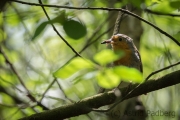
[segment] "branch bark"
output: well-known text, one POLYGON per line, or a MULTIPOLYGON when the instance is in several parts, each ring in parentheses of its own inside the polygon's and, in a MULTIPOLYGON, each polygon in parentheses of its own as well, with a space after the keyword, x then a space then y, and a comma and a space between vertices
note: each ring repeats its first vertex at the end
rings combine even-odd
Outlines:
POLYGON ((89 112, 93 111, 94 108, 97 108, 114 103, 117 99, 126 98, 122 100, 124 100, 127 99, 144 94, 161 89, 167 87, 180 83, 180 79, 179 81, 180 75, 180 70, 173 72, 164 76, 160 78, 154 79, 152 79, 140 85, 136 84, 132 85, 131 89, 128 91, 134 91, 127 95, 127 88, 124 88, 120 89, 121 93, 121 97, 119 98, 115 95, 114 90, 108 91, 110 92, 103 93, 87 98, 84 99, 75 103, 68 104, 52 110, 50 110, 32 115, 27 117, 22 118, 19 120, 47 120, 52 119, 61 120, 67 118, 76 116, 89 113, 89 112))

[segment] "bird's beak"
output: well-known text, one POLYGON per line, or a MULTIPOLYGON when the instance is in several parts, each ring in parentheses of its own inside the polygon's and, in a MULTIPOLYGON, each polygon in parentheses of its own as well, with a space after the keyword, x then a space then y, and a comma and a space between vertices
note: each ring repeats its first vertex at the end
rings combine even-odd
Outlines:
POLYGON ((112 41, 112 39, 109 39, 104 41, 100 44, 107 44, 105 43, 110 44, 112 41))

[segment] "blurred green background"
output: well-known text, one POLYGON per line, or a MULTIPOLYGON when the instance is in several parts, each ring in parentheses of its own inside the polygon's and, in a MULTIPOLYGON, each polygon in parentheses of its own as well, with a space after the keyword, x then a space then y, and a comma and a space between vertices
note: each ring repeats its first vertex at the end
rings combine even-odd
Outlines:
MULTIPOLYGON (((111 38, 114 23, 117 16, 117 12, 98 10, 79 10, 45 7, 54 25, 58 31, 65 39, 86 61, 80 60, 72 64, 71 62, 76 59, 75 54, 60 38, 53 29, 46 17, 41 7, 28 5, 14 2, 8 2, 3 8, 3 10, 0 14, 0 44, 2 49, 33 96, 44 105, 48 108, 51 109, 70 103, 73 101, 78 101, 84 98, 95 95, 99 89, 96 75, 102 71, 104 65, 94 58, 97 54, 103 61, 107 59, 102 54, 98 54, 103 50, 107 49, 107 45, 100 45, 102 41, 111 38), (69 65, 70 62, 71 64, 70 68, 64 69, 63 65, 69 65), (54 76, 59 78, 51 86, 52 81, 54 81, 54 76), (56 72, 59 68, 60 73, 56 72), (89 65, 89 63, 94 65, 89 65)), ((140 11, 140 16, 170 34, 180 42, 180 5, 180 1, 172 0, 138 0, 134 1, 128 0, 106 0, 43 0, 43 4, 68 6, 77 7, 107 7, 120 8, 128 4, 134 6, 132 10, 133 12, 140 11), (163 15, 157 15, 146 11, 147 9, 155 12, 171 14, 179 14, 179 16, 174 17, 163 15)), ((19 81, 17 77, 5 60, 2 54, 0 54, 0 120, 13 120, 43 111, 42 107, 38 106, 27 97, 27 92, 19 81)), ((142 26, 142 32, 138 42, 136 44, 138 47, 142 58, 143 66, 143 78, 145 78, 152 72, 159 69, 179 61, 180 55, 180 47, 167 37, 145 23, 141 22, 142 26)), ((158 111, 158 110, 174 112, 174 115, 170 116, 166 116, 148 115, 147 120, 171 120, 178 120, 180 117, 180 102, 179 104, 180 94, 179 92, 180 88, 179 84, 174 86, 170 87, 153 92, 146 95, 142 95, 141 98, 147 110, 152 111, 158 111)), ((68 119, 74 120, 85 119, 83 120, 96 119, 102 115, 91 113, 89 114, 71 118, 68 119)), ((155 75, 151 78, 157 78, 177 70, 180 69, 180 67, 176 66, 155 75)), ((121 26, 122 31, 127 28, 127 33, 132 33, 138 30, 140 26, 131 27, 132 22, 129 21, 126 27, 121 26)), ((25 2, 38 3, 36 0, 28 0, 25 2)), ((114 80, 114 76, 110 72, 109 78, 114 80)), ((127 16, 122 20, 125 21, 130 16, 127 16)), ((110 58, 114 59, 110 53, 110 58)))

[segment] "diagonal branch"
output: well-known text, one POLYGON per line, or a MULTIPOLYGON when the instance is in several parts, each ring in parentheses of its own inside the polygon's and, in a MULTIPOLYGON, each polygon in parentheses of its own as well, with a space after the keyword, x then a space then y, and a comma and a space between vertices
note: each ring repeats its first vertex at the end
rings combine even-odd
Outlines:
MULTIPOLYGON (((22 120, 46 120, 53 119, 60 120, 84 114, 86 114, 92 111, 95 111, 94 108, 98 108, 103 106, 112 104, 113 103, 117 100, 123 98, 125 95, 126 97, 127 89, 128 88, 123 88, 119 90, 121 91, 121 97, 117 98, 114 90, 112 90, 108 92, 98 94, 88 98, 86 98, 80 101, 66 105, 60 107, 55 109, 46 111, 41 113, 39 113, 26 117, 19 119, 22 120)), ((132 86, 129 91, 132 91, 135 87, 136 89, 136 90, 132 92, 125 98, 128 99, 137 96, 141 95, 154 91, 167 87, 180 83, 179 79, 180 77, 180 70, 173 72, 164 76, 160 78, 154 79, 141 84, 138 88, 136 88, 137 84, 132 85, 132 86)))
POLYGON ((30 3, 17 0, 11 0, 9 1, 17 2, 23 4, 29 5, 40 6, 48 7, 63 8, 69 9, 84 10, 98 10, 113 11, 120 11, 130 15, 142 21, 151 26, 157 30, 161 33, 163 34, 172 40, 179 46, 180 46, 180 43, 177 41, 179 40, 177 40, 169 34, 163 30, 156 26, 150 22, 131 12, 127 10, 119 8, 113 8, 97 7, 73 7, 67 6, 51 5, 40 4, 34 3, 30 3))
MULTIPOLYGON (((66 41, 58 31, 51 21, 51 20, 46 11, 44 7, 45 6, 41 6, 44 12, 50 23, 54 30, 63 41, 64 41, 66 45, 70 47, 70 49, 74 52, 76 56, 81 57, 82 57, 70 44, 66 41)), ((39 0, 39 3, 42 4, 41 0, 39 0)))

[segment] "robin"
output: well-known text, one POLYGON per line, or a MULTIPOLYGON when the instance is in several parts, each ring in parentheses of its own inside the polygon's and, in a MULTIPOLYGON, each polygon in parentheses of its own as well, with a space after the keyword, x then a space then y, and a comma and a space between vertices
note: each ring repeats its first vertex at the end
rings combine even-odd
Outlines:
MULTIPOLYGON (((121 65, 129 67, 132 67, 137 69, 141 72, 143 72, 142 64, 141 59, 139 52, 133 42, 133 39, 127 36, 128 35, 121 34, 117 34, 115 35, 114 35, 109 39, 102 42, 101 44, 111 44, 112 48, 115 52, 122 51, 125 53, 124 56, 123 56, 119 59, 115 61, 114 61, 113 65, 116 66, 121 65)), ((122 88, 123 87, 127 87, 128 83, 123 82, 122 81, 118 87, 122 88)), ((99 93, 101 93, 105 91, 105 89, 101 88, 100 87, 99 93)))
POLYGON ((124 56, 119 59, 115 61, 114 62, 114 66, 121 65, 122 65, 135 68, 142 72, 143 72, 141 58, 139 52, 133 42, 133 39, 127 36, 128 35, 120 34, 115 34, 117 35, 113 35, 109 40, 106 40, 100 44, 111 44, 112 48, 115 52, 118 51, 122 51, 126 54, 124 56))
MULTIPOLYGON (((128 35, 121 34, 117 34, 115 35, 114 35, 109 39, 102 42, 101 44, 111 44, 113 51, 115 52, 119 51, 123 51, 125 53, 122 57, 115 61, 114 61, 113 65, 116 66, 121 65, 129 67, 132 67, 137 69, 141 72, 143 72, 141 58, 139 52, 133 42, 133 39, 127 36, 128 35)), ((139 110, 136 110, 137 106, 137 104, 138 98, 133 98, 128 100, 123 102, 123 103, 118 105, 112 109, 110 114, 108 112, 109 118, 111 120, 111 119, 115 120, 118 119, 116 120, 122 119, 122 120, 128 117, 129 117, 129 119, 135 120, 138 118, 132 118, 135 116, 127 116, 125 113, 125 111, 130 110, 132 113, 132 111, 136 112, 139 110), (117 114, 114 116, 112 115, 117 114)), ((122 87, 130 85, 127 83, 121 82, 119 86, 117 87, 122 87)), ((143 115, 142 117, 144 117, 143 115)), ((101 91, 102 93, 102 90, 101 91)), ((142 104, 141 105, 142 107, 142 104)))

